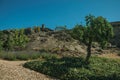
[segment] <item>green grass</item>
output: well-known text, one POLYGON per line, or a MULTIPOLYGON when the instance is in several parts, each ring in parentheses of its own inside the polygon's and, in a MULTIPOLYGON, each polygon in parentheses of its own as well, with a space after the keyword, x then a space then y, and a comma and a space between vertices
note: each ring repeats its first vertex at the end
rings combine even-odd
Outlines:
POLYGON ((13 60, 11 61, 16 60, 26 60, 39 59, 44 59, 45 60, 50 59, 58 56, 56 54, 46 53, 19 53, 5 52, 1 52, 0 55, 1 60, 2 59, 9 60, 13 60))
POLYGON ((34 61, 28 62, 24 64, 24 67, 29 68, 33 70, 38 71, 38 72, 46 74, 50 76, 55 77, 62 80, 120 80, 120 61, 118 60, 109 59, 96 57, 92 57, 90 60, 90 63, 88 64, 85 63, 83 58, 81 57, 77 58, 79 57, 64 57, 62 58, 58 58, 60 59, 54 58, 46 60, 48 61, 43 61, 37 60, 39 61, 34 61))

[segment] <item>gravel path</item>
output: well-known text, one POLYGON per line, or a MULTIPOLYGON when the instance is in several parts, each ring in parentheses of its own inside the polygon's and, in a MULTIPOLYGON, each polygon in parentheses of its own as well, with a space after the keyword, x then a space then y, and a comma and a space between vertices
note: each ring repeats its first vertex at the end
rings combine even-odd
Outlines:
POLYGON ((23 63, 24 65, 25 61, 10 61, 0 60, 0 80, 57 80, 50 77, 40 73, 36 72, 32 70, 27 69, 23 67, 22 66, 23 63))

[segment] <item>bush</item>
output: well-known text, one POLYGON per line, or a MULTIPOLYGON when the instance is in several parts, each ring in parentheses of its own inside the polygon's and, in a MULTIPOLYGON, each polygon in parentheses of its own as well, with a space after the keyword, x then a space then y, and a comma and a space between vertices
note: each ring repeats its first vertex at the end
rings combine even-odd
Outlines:
POLYGON ((6 53, 4 54, 0 53, 0 58, 7 60, 16 60, 16 56, 12 53, 6 53))
POLYGON ((30 59, 30 55, 28 54, 23 53, 21 54, 16 54, 16 59, 21 60, 26 60, 30 59))
POLYGON ((49 60, 50 59, 58 57, 57 56, 57 55, 49 53, 29 53, 31 54, 27 53, 20 53, 6 52, 8 53, 4 52, 2 52, 0 53, 0 57, 1 59, 10 60, 26 60, 37 59, 41 58, 45 60, 49 60))
POLYGON ((90 60, 90 63, 88 64, 85 63, 83 58, 79 57, 81 58, 71 57, 64 57, 59 59, 55 58, 53 60, 53 58, 46 61, 38 61, 40 60, 36 61, 28 62, 24 64, 24 67, 29 68, 36 71, 52 76, 62 80, 120 80, 120 62, 117 60, 112 60, 104 58, 94 57, 93 56, 90 60))

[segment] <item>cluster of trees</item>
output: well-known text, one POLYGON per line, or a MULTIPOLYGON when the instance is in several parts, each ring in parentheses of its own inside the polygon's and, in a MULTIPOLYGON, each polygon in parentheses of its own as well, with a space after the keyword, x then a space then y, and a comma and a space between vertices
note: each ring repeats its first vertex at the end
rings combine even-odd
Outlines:
POLYGON ((16 48, 25 48, 26 43, 30 40, 29 39, 24 33, 24 29, 19 29, 21 30, 16 30, 6 31, 8 30, 4 31, 0 31, 0 50, 12 50, 16 48))
POLYGON ((86 26, 80 25, 76 25, 73 29, 71 34, 73 38, 74 38, 85 43, 87 46, 87 51, 86 62, 88 62, 91 55, 91 51, 92 43, 94 42, 98 42, 101 46, 101 48, 103 48, 108 44, 106 43, 110 41, 109 40, 113 37, 114 33, 113 35, 113 28, 109 22, 104 18, 101 16, 96 17, 92 15, 89 15, 85 17, 86 22, 86 26))

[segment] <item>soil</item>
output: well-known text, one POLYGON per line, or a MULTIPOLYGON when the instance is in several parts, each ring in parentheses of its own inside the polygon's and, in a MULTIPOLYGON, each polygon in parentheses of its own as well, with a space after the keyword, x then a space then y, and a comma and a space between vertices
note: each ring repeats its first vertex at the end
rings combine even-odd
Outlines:
POLYGON ((52 78, 46 75, 36 72, 32 70, 27 69, 21 66, 27 61, 12 61, 0 60, 0 80, 57 80, 54 78, 52 78))
POLYGON ((98 56, 101 57, 102 57, 115 59, 120 59, 120 55, 119 57, 116 53, 111 53, 107 54, 102 54, 98 56))

